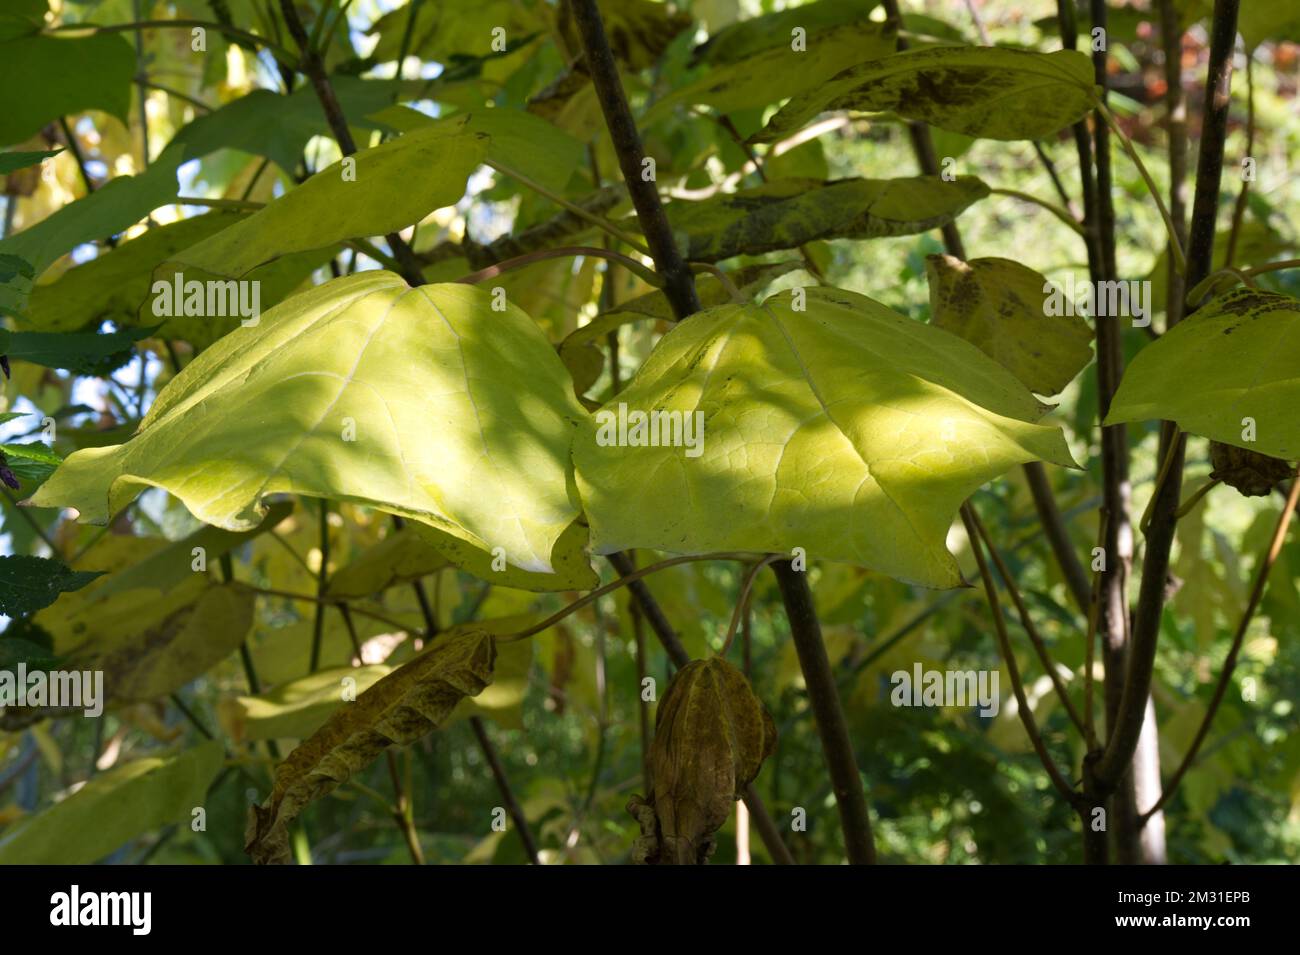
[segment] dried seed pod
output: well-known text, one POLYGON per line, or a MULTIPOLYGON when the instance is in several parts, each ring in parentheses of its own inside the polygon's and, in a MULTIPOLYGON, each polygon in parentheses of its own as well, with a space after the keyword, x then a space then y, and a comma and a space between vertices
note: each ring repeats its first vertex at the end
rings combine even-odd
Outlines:
POLYGON ((1295 472, 1287 462, 1250 450, 1219 442, 1211 441, 1210 452, 1213 468, 1210 477, 1237 489, 1243 496, 1267 496, 1280 481, 1290 477, 1295 472))
POLYGON ((645 800, 635 796, 627 806, 643 830, 633 849, 634 861, 652 864, 703 864, 714 849, 713 834, 722 826, 744 789, 759 773, 763 760, 775 750, 776 730, 771 717, 740 671, 721 658, 691 662, 675 674, 659 706, 655 736, 651 751, 652 794, 645 800))

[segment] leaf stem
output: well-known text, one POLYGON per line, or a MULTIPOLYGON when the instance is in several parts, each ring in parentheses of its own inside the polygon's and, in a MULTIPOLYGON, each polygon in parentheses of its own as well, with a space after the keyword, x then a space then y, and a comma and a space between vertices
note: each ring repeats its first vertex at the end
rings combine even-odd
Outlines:
POLYGON ((1082 227, 1067 210, 1048 201, 1018 190, 1011 189, 990 187, 990 193, 1015 198, 1025 202, 1039 206, 1052 214, 1078 235, 1086 236, 1082 227))
POLYGON ((1099 98, 1093 104, 1108 126, 1120 140, 1122 147, 1136 167, 1146 186, 1149 193, 1155 201, 1166 228, 1169 240, 1169 247, 1174 260, 1175 267, 1180 274, 1186 274, 1187 263, 1179 237, 1172 218, 1159 190, 1128 136, 1123 132, 1109 108, 1099 98))
POLYGON ((573 215, 588 222, 648 257, 653 257, 651 251, 645 244, 604 217, 588 210, 569 200, 516 169, 497 160, 487 160, 485 164, 503 174, 514 178, 526 187, 560 206, 573 215))

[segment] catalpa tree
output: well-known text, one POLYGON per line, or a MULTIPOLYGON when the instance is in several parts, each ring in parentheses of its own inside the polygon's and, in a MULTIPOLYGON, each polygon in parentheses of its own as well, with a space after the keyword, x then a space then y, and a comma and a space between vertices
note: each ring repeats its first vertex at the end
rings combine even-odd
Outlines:
POLYGON ((1300 544, 1286 540, 1300 490, 1300 313, 1292 180, 1299 16, 1288 4, 1161 0, 1135 5, 973 4, 821 0, 807 4, 566 0, 17 1, 0 14, 0 166, 7 196, 0 264, 5 390, 0 613, 0 862, 381 860, 427 862, 1262 861, 1295 853, 1300 741, 1292 705, 1300 683, 1300 544))

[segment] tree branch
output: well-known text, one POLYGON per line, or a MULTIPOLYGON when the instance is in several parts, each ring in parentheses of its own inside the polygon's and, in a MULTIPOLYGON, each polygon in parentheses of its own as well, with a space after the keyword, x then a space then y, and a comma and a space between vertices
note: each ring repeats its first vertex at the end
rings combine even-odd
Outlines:
POLYGON ((657 269, 665 280, 665 293, 679 321, 700 310, 692 273, 677 249, 653 179, 644 178, 644 150, 621 83, 616 65, 595 0, 572 0, 571 7, 580 35, 588 67, 628 190, 657 269))
POLYGON ((505 807, 513 820, 530 862, 535 865, 540 864, 537 846, 528 825, 527 819, 514 795, 499 758, 480 717, 475 716, 470 719, 471 725, 481 747, 505 803, 505 807))
MULTIPOLYGON (((343 112, 318 51, 312 45, 292 0, 280 0, 280 8, 287 27, 301 53, 301 68, 312 84, 333 134, 344 156, 350 156, 356 152, 356 145, 343 112)), ((411 248, 395 231, 387 235, 386 239, 406 281, 413 286, 424 283, 419 264, 411 248)))
POLYGON ((855 755, 805 573, 795 570, 788 559, 772 564, 783 599, 790 628, 838 806, 849 862, 856 865, 875 863, 875 850, 863 783, 855 755))
MULTIPOLYGON (((1118 783, 1136 748, 1146 708, 1166 593, 1170 552, 1175 532, 1182 480, 1185 439, 1170 422, 1162 423, 1161 456, 1173 455, 1168 478, 1159 490, 1152 511, 1126 677, 1114 728, 1097 768, 1097 779, 1104 788, 1113 789, 1118 783)), ((1229 106, 1233 49, 1235 45, 1239 0, 1216 0, 1212 23, 1210 53, 1195 190, 1189 238, 1187 285, 1192 288, 1210 273, 1229 106)))

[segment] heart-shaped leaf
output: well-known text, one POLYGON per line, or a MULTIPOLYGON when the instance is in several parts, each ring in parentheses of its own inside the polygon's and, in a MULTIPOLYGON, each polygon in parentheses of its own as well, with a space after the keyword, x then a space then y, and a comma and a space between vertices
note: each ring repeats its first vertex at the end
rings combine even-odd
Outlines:
POLYGON ((514 306, 495 312, 488 293, 461 284, 411 288, 390 272, 368 272, 330 282, 295 297, 262 316, 259 326, 236 329, 200 355, 163 389, 134 438, 123 444, 73 453, 38 492, 33 502, 41 506, 75 506, 89 522, 105 522, 146 487, 162 487, 177 497, 201 520, 234 531, 250 529, 261 520, 265 496, 280 492, 359 502, 423 522, 449 537, 529 571, 552 573, 552 549, 579 512, 566 487, 573 427, 587 415, 574 399, 568 373, 534 322, 514 306))
POLYGON ((1044 409, 1011 374, 958 336, 900 316, 869 298, 837 289, 803 289, 777 294, 759 306, 725 306, 695 315, 666 334, 629 387, 582 428, 573 450, 578 482, 598 554, 639 546, 677 553, 747 550, 788 554, 800 546, 811 557, 856 563, 905 580, 936 587, 957 586, 962 578, 944 543, 954 515, 966 498, 987 481, 1020 463, 1038 459, 1069 466, 1074 464, 1061 431, 1034 423, 1044 409), (633 413, 669 412, 645 421, 637 431, 633 413), (806 309, 795 310, 795 295, 806 296, 806 309))

